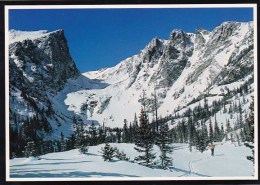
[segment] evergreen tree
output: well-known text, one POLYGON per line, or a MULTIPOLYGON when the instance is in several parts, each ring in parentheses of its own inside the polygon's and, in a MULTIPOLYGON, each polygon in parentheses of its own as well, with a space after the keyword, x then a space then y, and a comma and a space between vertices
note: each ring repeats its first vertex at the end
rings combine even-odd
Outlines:
POLYGON ((189 134, 188 132, 189 138, 189 147, 191 152, 192 150, 192 146, 194 146, 194 141, 195 133, 194 135, 195 129, 196 129, 194 124, 192 120, 192 119, 191 115, 188 119, 188 128, 189 134))
POLYGON ((122 135, 121 134, 121 130, 118 128, 117 127, 115 131, 116 131, 117 142, 120 143, 121 143, 122 135))
POLYGON ((132 133, 133 141, 134 143, 137 137, 138 126, 138 122, 136 112, 134 118, 134 119, 132 127, 132 133))
POLYGON ((181 130, 183 138, 183 142, 186 143, 188 142, 188 129, 185 121, 184 118, 181 122, 180 127, 181 125, 181 130))
POLYGON ((95 124, 94 126, 94 122, 93 121, 90 127, 89 126, 90 141, 90 146, 94 146, 97 145, 97 138, 98 140, 97 135, 97 130, 95 124))
POLYGON ((79 148, 79 152, 82 154, 86 154, 88 152, 89 146, 85 145, 81 145, 79 148))
POLYGON ((36 150, 36 146, 34 141, 29 141, 25 147, 24 154, 26 157, 31 157, 29 156, 37 157, 38 155, 37 151, 36 150))
POLYGON ((103 156, 104 161, 111 161, 114 156, 115 150, 114 148, 109 145, 109 143, 106 143, 104 148, 101 148, 102 158, 103 156))
POLYGON ((65 143, 63 132, 61 132, 61 139, 60 143, 61 147, 61 152, 66 151, 66 141, 65 143))
POLYGON ((204 139, 204 134, 202 128, 201 130, 197 130, 196 137, 196 146, 197 150, 199 150, 202 154, 206 149, 206 147, 204 139))
POLYGON ((194 141, 196 149, 199 150, 200 140, 199 134, 199 130, 195 130, 194 137, 195 141, 194 141))
POLYGON ((183 143, 184 143, 184 132, 185 132, 184 128, 184 124, 183 123, 185 122, 181 122, 179 121, 176 128, 177 130, 177 134, 178 142, 183 143))
POLYGON ((106 139, 106 135, 105 128, 103 127, 99 127, 98 132, 98 140, 97 138, 98 141, 97 142, 98 144, 105 143, 106 139))
POLYGON ((128 143, 129 141, 129 130, 127 125, 127 121, 128 120, 124 119, 124 124, 123 128, 122 141, 124 143, 128 143))
POLYGON ((251 156, 247 156, 247 159, 253 162, 254 164, 254 97, 252 97, 252 102, 250 104, 249 108, 250 110, 249 115, 246 120, 246 123, 248 127, 248 132, 245 137, 245 146, 250 148, 252 150, 252 154, 251 156))
POLYGON ((43 148, 44 153, 53 153, 54 151, 54 145, 52 140, 47 140, 49 141, 44 141, 43 144, 42 148, 43 148))
POLYGON ((214 137, 214 141, 218 142, 221 141, 221 132, 219 128, 218 123, 216 119, 216 115, 215 117, 215 121, 214 130, 214 135, 213 133, 214 137))
POLYGON ((75 123, 74 128, 75 126, 75 146, 76 148, 80 148, 83 144, 84 146, 85 138, 84 133, 85 131, 83 125, 83 121, 81 120, 77 120, 79 121, 73 122, 75 123))
POLYGON ((232 130, 229 119, 227 119, 226 124, 226 132, 229 133, 232 131, 232 130))
POLYGON ((171 143, 170 132, 169 127, 167 123, 162 123, 159 128, 157 136, 157 140, 156 143, 160 149, 161 153, 160 157, 161 161, 160 164, 161 168, 166 169, 167 167, 172 165, 172 158, 168 156, 167 155, 172 153, 173 147, 172 149, 171 143))
POLYGON ((204 137, 202 137, 204 145, 207 146, 209 142, 209 136, 207 127, 205 123, 203 123, 202 128, 202 136, 204 137))
POLYGON ((239 104, 238 108, 239 112, 238 119, 238 128, 242 128, 243 126, 243 118, 242 111, 243 113, 242 108, 240 101, 239 100, 239 104))
POLYGON ((126 156, 126 155, 123 151, 119 151, 119 149, 115 147, 114 149, 115 151, 115 157, 119 159, 119 160, 128 161, 130 160, 130 158, 126 156))
POLYGON ((221 123, 221 132, 220 130, 221 134, 221 141, 224 139, 225 135, 225 133, 223 123, 221 123))
POLYGON ((245 142, 245 137, 243 129, 241 129, 239 134, 240 134, 241 141, 244 142, 245 142))
POLYGON ((148 167, 152 167, 154 163, 153 160, 154 158, 155 160, 155 155, 156 154, 152 153, 153 147, 153 139, 151 130, 147 116, 143 109, 141 109, 140 120, 140 126, 137 131, 137 137, 135 143, 136 146, 134 147, 138 152, 143 154, 135 158, 135 161, 137 161, 139 165, 140 164, 148 167))
POLYGON ((214 138, 213 128, 212 125, 211 118, 209 118, 209 142, 212 143, 214 138))
POLYGON ((76 141, 75 134, 71 134, 69 138, 68 136, 68 139, 66 143, 66 146, 67 150, 75 149, 76 147, 75 148, 76 143, 75 145, 76 141))

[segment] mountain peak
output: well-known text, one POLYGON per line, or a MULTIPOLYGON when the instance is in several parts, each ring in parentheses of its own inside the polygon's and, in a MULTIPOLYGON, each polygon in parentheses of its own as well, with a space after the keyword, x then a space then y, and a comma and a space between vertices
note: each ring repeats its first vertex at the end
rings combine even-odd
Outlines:
POLYGON ((171 32, 170 37, 170 39, 173 40, 177 38, 178 39, 179 38, 183 38, 181 37, 185 36, 185 32, 183 30, 179 29, 175 29, 171 32))
POLYGON ((57 34, 62 35, 64 34, 64 30, 60 29, 53 31, 49 32, 48 30, 28 31, 17 30, 11 29, 9 32, 9 43, 21 42, 25 40, 33 40, 46 37, 50 35, 57 34))

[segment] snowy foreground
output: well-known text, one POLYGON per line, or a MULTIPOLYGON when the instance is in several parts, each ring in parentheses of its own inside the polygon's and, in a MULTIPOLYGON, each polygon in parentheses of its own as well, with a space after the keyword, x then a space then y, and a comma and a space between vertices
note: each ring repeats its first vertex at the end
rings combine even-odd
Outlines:
MULTIPOLYGON (((172 155, 173 159, 173 167, 166 170, 149 168, 133 163, 124 161, 120 161, 116 159, 110 162, 103 161, 100 151, 104 144, 90 147, 87 154, 80 154, 77 149, 69 151, 56 153, 52 153, 40 156, 41 160, 34 158, 17 158, 10 160, 10 178, 35 178, 88 178, 89 180, 99 178, 97 179, 103 178, 107 179, 116 178, 139 178, 137 179, 158 177, 161 179, 165 179, 169 177, 176 179, 183 177, 198 177, 202 178, 213 177, 232 177, 233 180, 237 177, 243 177, 252 178, 254 173, 252 163, 245 158, 252 153, 244 146, 236 146, 230 143, 224 143, 216 146, 214 157, 210 156, 210 151, 208 150, 201 154, 200 152, 196 151, 190 152, 187 144, 174 144, 174 151, 172 155)), ((111 144, 111 146, 116 146, 120 151, 124 151, 132 161, 138 154, 134 149, 134 144, 122 144, 111 144)), ((154 147, 154 152, 159 153, 158 149, 154 147)))

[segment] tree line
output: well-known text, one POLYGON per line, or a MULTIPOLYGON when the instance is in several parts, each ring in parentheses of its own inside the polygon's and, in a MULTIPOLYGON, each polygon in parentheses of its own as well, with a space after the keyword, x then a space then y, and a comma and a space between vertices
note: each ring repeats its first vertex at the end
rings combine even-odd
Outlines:
POLYGON ((242 104, 247 103, 243 95, 243 100, 237 104, 235 101, 227 103, 230 99, 225 96, 221 99, 212 101, 212 106, 209 106, 206 98, 204 96, 204 105, 199 104, 192 109, 189 108, 180 115, 177 109, 173 115, 167 116, 163 118, 158 116, 157 110, 160 104, 156 95, 155 90, 151 99, 147 98, 144 91, 141 97, 140 102, 142 106, 138 118, 135 113, 133 121, 123 120, 123 128, 110 128, 103 125, 96 125, 93 121, 90 126, 85 126, 83 120, 75 116, 71 119, 75 131, 66 139, 61 131, 59 139, 51 140, 45 140, 40 136, 44 132, 52 132, 51 128, 44 116, 37 115, 23 121, 23 125, 20 128, 16 127, 10 127, 10 158, 19 157, 38 156, 47 153, 65 151, 78 148, 81 153, 87 153, 89 146, 94 146, 99 144, 106 143, 101 152, 104 159, 109 160, 116 154, 118 158, 126 160, 126 155, 116 149, 111 149, 108 143, 135 143, 135 149, 140 155, 135 158, 134 162, 149 167, 155 167, 166 168, 172 165, 172 161, 171 154, 173 150, 171 143, 188 143, 191 152, 194 148, 201 152, 205 151, 209 143, 223 141, 223 139, 240 142, 244 142, 252 151, 252 156, 248 156, 249 160, 254 161, 254 119, 253 99, 247 115, 242 109, 242 104), (226 119, 225 129, 222 123, 218 122, 216 116, 217 113, 230 115, 231 120, 236 112, 237 117, 234 126, 231 126, 229 119, 226 119), (155 163, 155 154, 152 149, 156 145, 160 150, 160 163, 155 163), (153 113, 153 120, 149 122, 148 113, 153 113), (170 130, 169 125, 173 125, 170 130))

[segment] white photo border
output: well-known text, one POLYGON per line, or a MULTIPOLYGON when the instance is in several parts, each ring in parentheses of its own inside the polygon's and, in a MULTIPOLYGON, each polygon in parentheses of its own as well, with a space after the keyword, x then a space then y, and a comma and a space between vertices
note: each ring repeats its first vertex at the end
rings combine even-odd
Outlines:
POLYGON ((9 48, 9 11, 17 9, 139 9, 148 8, 152 9, 175 8, 237 8, 253 8, 254 35, 254 97, 255 101, 254 106, 255 114, 258 113, 258 98, 257 94, 258 88, 257 57, 257 4, 155 4, 150 4, 140 5, 135 5, 5 5, 5 11, 4 15, 5 19, 5 95, 6 93, 5 102, 5 121, 6 145, 5 149, 6 153, 6 181, 137 181, 160 181, 185 180, 185 181, 200 180, 258 180, 258 138, 258 115, 256 114, 254 118, 255 124, 255 156, 254 176, 250 177, 208 177, 151 177, 134 177, 92 178, 10 178, 10 164, 9 153, 10 149, 9 140, 9 48))

